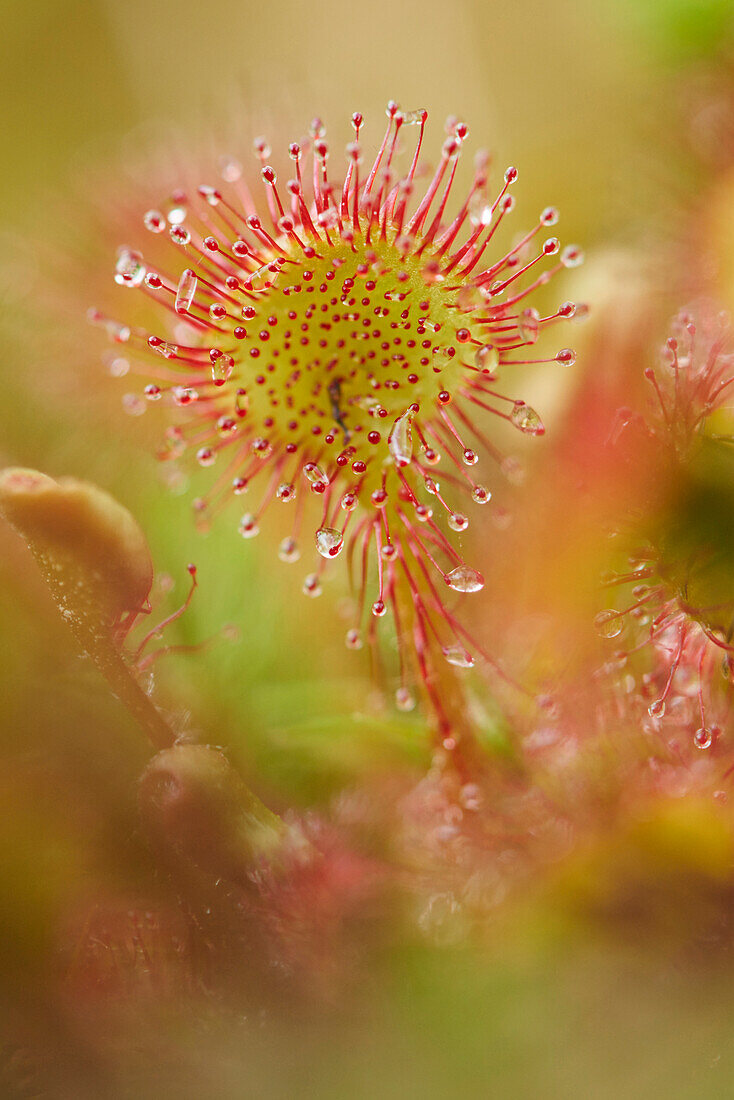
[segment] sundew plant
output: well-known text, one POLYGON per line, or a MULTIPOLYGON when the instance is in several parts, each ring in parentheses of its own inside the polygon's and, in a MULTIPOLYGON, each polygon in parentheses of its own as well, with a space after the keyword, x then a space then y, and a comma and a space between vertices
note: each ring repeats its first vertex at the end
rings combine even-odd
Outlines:
POLYGON ((280 185, 264 138, 255 141, 264 196, 256 206, 238 161, 225 161, 222 184, 174 194, 165 211, 149 210, 140 219, 153 238, 145 251, 120 247, 114 279, 157 305, 155 332, 133 323, 135 308, 121 301, 121 320, 91 310, 90 320, 126 349, 146 383, 127 405, 165 399, 183 414, 166 428, 160 458, 176 461, 186 453, 213 473, 212 489, 193 503, 200 523, 208 523, 234 499, 246 496, 238 528, 244 540, 257 536, 270 503, 287 504, 294 515, 292 532, 278 546, 282 562, 296 562, 303 551, 319 565, 302 581, 305 595, 319 597, 324 566, 344 553, 357 597, 354 621, 346 635, 347 647, 376 646, 378 621, 389 614, 398 640, 397 707, 414 708, 416 686, 426 695, 440 742, 452 750, 466 716, 452 712, 436 664, 470 668, 482 649, 447 602, 443 592, 473 593, 484 587, 483 573, 463 560, 456 537, 470 525, 464 506, 489 504, 492 490, 473 476, 482 454, 487 477, 510 476, 516 465, 492 438, 493 417, 528 435, 543 435, 541 416, 523 400, 506 392, 517 365, 530 363, 574 364, 575 352, 564 347, 548 360, 532 357, 542 329, 574 316, 576 304, 566 301, 544 317, 532 303, 534 291, 583 258, 579 248, 546 235, 559 219, 552 206, 505 253, 495 247, 496 232, 513 211, 517 168, 509 167, 496 194, 488 194, 488 154, 479 152, 471 188, 455 210, 451 207, 453 181, 468 133, 466 124, 450 119, 435 171, 421 187, 417 181, 428 111, 403 111, 391 101, 386 131, 374 159, 362 156, 362 114, 352 116, 355 138, 346 149, 344 178, 335 183, 329 177, 330 152, 321 120, 311 123, 308 141, 288 146, 294 177, 280 185))
MULTIPOLYGON (((327 3, 318 19, 287 0, 259 11, 218 0, 210 9, 113 13, 97 2, 74 29, 87 65, 60 70, 41 110, 24 84, 41 151, 24 161, 22 127, 13 130, 21 188, 2 177, 10 199, 0 232, 0 328, 5 363, 0 446, 0 639, 3 671, 0 956, 2 963, 0 1093, 13 1097, 437 1097, 725 1097, 734 1066, 732 971, 734 884, 734 33, 729 4, 612 3, 592 22, 578 3, 487 10, 469 0, 424 6, 420 20, 380 4, 368 16, 327 3), (382 103, 363 75, 391 71, 397 99, 382 103)), ((28 15, 10 14, 6 30, 26 72, 39 72, 28 15)), ((49 22, 48 47, 68 54, 65 18, 49 22)))

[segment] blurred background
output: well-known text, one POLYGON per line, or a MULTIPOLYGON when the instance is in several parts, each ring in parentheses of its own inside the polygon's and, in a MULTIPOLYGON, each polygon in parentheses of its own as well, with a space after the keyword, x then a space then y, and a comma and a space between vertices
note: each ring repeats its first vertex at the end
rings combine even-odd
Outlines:
MULTIPOLYGON (((734 14, 730 0, 512 0, 408 0, 403 4, 232 0, 105 3, 4 0, 0 53, 0 127, 5 153, 0 182, 0 465, 23 465, 94 480, 128 506, 146 531, 157 570, 175 582, 159 606, 170 612, 187 591, 186 562, 197 562, 201 587, 168 641, 193 644, 236 626, 240 640, 218 639, 194 657, 174 657, 155 670, 159 697, 202 741, 225 746, 252 786, 275 808, 325 812, 347 791, 384 789, 385 777, 421 775, 431 759, 421 714, 398 715, 371 690, 366 663, 344 649, 338 578, 327 601, 303 601, 298 576, 275 560, 279 531, 244 544, 231 514, 202 536, 193 529, 190 504, 198 479, 169 492, 154 456, 161 419, 127 416, 85 311, 110 300, 116 246, 141 242, 141 213, 223 153, 248 161, 254 136, 268 134, 277 160, 317 114, 326 124, 334 153, 349 140, 352 111, 364 112, 366 140, 379 140, 387 99, 430 112, 428 146, 437 150, 448 114, 468 121, 471 148, 488 147, 497 171, 518 165, 518 226, 550 203, 561 208, 560 237, 583 244, 589 261, 557 293, 593 304, 592 320, 563 339, 579 349, 578 365, 561 377, 526 374, 526 391, 550 430, 528 457, 530 476, 516 504, 521 521, 559 490, 532 472, 574 450, 576 417, 587 415, 600 377, 614 390, 641 344, 661 342, 669 314, 702 293, 734 305, 734 14), (603 356, 618 341, 618 359, 603 356)), ((150 892, 157 873, 137 820, 136 783, 149 755, 130 719, 75 651, 20 540, 4 527, 0 531, 0 749, 3 755, 0 931, 8 1095, 75 1095, 134 1096, 190 1095, 186 1088, 205 1096, 486 1096, 501 1088, 508 1096, 724 1096, 734 1063, 731 970, 696 972, 631 951, 633 937, 610 943, 541 904, 523 914, 520 941, 504 925, 478 967, 473 947, 419 943, 381 945, 368 994, 350 991, 350 1019, 275 1011, 259 1039, 249 1024, 187 1031, 178 1020, 156 1034, 119 1039, 93 1032, 61 1003, 86 991, 60 992, 74 929, 103 897, 114 907, 150 892), (61 1058, 56 1083, 37 1093, 25 1048, 45 1045, 47 1058, 61 1058), (182 1079, 152 1077, 150 1050, 189 1051, 182 1079)), ((580 615, 590 609, 583 580, 598 575, 601 551, 586 529, 574 530, 558 553, 525 554, 530 528, 489 523, 470 537, 490 549, 498 579, 509 580, 502 563, 512 556, 517 600, 497 608, 487 592, 476 617, 504 632, 511 655, 564 604, 580 615)))

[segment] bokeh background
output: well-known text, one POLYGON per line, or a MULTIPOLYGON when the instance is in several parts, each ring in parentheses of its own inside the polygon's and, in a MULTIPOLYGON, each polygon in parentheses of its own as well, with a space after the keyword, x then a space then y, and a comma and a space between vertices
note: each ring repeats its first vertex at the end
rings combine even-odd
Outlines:
MULTIPOLYGON (((316 114, 325 119, 334 151, 349 138, 349 116, 360 109, 373 139, 382 131, 385 101, 429 108, 435 144, 450 113, 468 120, 472 145, 489 147, 498 167, 518 165, 518 221, 550 203, 560 206, 562 239, 583 242, 589 264, 561 294, 591 301, 597 317, 567 340, 581 349, 577 367, 561 379, 527 376, 527 387, 551 429, 531 461, 553 452, 553 426, 573 436, 572 414, 601 345, 632 333, 659 340, 669 312, 705 290, 732 304, 734 228, 733 14, 731 0, 512 0, 430 0, 374 3, 228 0, 106 3, 4 0, 0 54, 0 126, 4 153, 0 184, 0 465, 27 465, 95 480, 131 508, 148 535, 157 569, 176 581, 167 610, 186 592, 186 562, 199 566, 200 591, 170 640, 191 645, 235 624, 240 641, 217 640, 194 657, 173 658, 156 673, 161 698, 206 742, 225 745, 252 785, 276 807, 319 810, 349 789, 426 767, 430 756, 420 713, 398 716, 374 695, 364 665, 344 650, 339 594, 316 605, 300 597, 300 580, 276 560, 277 531, 244 545, 230 516, 204 537, 195 533, 189 508, 197 479, 178 493, 167 491, 153 454, 161 423, 125 415, 85 309, 110 299, 115 246, 141 240, 140 214, 177 181, 226 152, 249 163, 253 136, 267 133, 277 158, 316 114), (645 317, 634 313, 644 291, 645 317)), ((481 967, 471 949, 413 944, 380 957, 373 983, 349 1021, 276 1017, 261 1036, 160 1032, 167 1050, 188 1047, 185 1074, 156 1081, 122 1046, 90 1040, 90 1095, 188 1095, 187 1073, 206 1096, 487 1096, 727 1096, 734 1062, 732 970, 694 971, 641 958, 631 939, 612 943, 556 919, 547 901, 523 920, 520 938, 504 927, 481 967)), ((0 532, 1 949, 7 1040, 7 1089, 22 1091, 23 1042, 12 1025, 47 1038, 50 1058, 66 1050, 77 1090, 79 1036, 66 1034, 57 1010, 64 930, 96 897, 132 897, 155 872, 137 821, 135 782, 148 756, 132 723, 73 649, 24 548, 5 527, 0 532)), ((530 556, 521 586, 527 602, 570 598, 580 567, 573 547, 553 567, 530 556)), ((498 527, 474 535, 500 559, 509 552, 498 527)), ((520 508, 532 511, 536 502, 527 488, 520 508)), ((72 1092, 59 1068, 58 1096, 72 1092)), ((580 571, 595 572, 593 552, 580 571)), ((489 596, 479 614, 494 615, 489 596)))

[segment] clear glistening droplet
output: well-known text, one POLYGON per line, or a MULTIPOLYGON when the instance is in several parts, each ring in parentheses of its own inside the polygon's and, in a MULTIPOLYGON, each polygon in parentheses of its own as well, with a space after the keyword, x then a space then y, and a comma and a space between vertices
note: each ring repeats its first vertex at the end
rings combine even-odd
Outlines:
POLYGON ((320 555, 325 558, 334 558, 341 552, 343 545, 343 536, 342 532, 336 529, 323 527, 319 529, 315 534, 315 538, 317 549, 320 555))
POLYGON ((315 598, 321 595, 323 591, 317 574, 308 574, 304 580, 302 588, 304 594, 312 598, 315 598))
POLYGON ((115 269, 115 282, 119 285, 132 288, 140 286, 146 274, 146 269, 142 262, 142 255, 138 252, 123 247, 118 253, 118 257, 115 269))
POLYGON ((624 626, 623 617, 615 610, 609 609, 598 613, 594 619, 594 624, 598 632, 602 637, 610 639, 618 636, 622 631, 624 626))
POLYGON ((475 364, 479 370, 494 377, 499 366, 499 350, 493 345, 489 344, 485 344, 478 349, 475 354, 475 364))
POLYGON ((515 427, 526 434, 535 435, 540 435, 544 434, 545 428, 539 415, 534 409, 523 402, 517 402, 513 407, 511 414, 511 420, 515 427))
POLYGON ((317 464, 308 462, 304 465, 303 470, 304 475, 315 489, 323 487, 322 491, 328 486, 328 480, 327 476, 324 472, 317 464))
POLYGON ((178 314, 188 313, 196 292, 198 280, 193 270, 187 267, 182 273, 179 280, 175 302, 175 309, 178 314))
POLYGON ((246 513, 242 518, 239 525, 239 531, 242 537, 247 539, 255 537, 259 532, 259 527, 256 519, 252 514, 246 513))
POLYGON ((296 493, 295 488, 293 484, 284 482, 280 484, 276 492, 276 498, 282 502, 289 502, 295 499, 296 493))
POLYGON ((698 729, 695 733, 693 738, 695 746, 702 750, 710 748, 713 742, 713 737, 712 730, 705 726, 698 729))
POLYGON ((456 513, 451 513, 448 518, 448 526, 453 530, 457 532, 463 532, 468 527, 469 523, 467 517, 462 514, 456 513))
POLYGON ((280 560, 286 563, 292 563, 296 561, 300 558, 300 552, 296 540, 292 537, 286 537, 280 543, 278 551, 278 556, 280 560))
POLYGON ((538 339, 540 327, 540 317, 538 311, 533 308, 527 308, 522 311, 518 323, 518 332, 521 340, 527 344, 534 344, 538 339))
POLYGON ((652 702, 648 708, 649 715, 654 718, 661 718, 665 713, 666 706, 665 699, 661 698, 652 702))
POLYGON ((413 413, 408 410, 395 420, 388 439, 388 449, 397 466, 406 467, 411 461, 413 452, 412 431, 412 423, 413 413))
POLYGON ((448 663, 456 667, 465 668, 470 668, 474 666, 474 658, 461 645, 454 645, 443 647, 443 653, 445 658, 448 663))
POLYGON ((445 575, 446 584, 454 590, 465 593, 471 593, 481 590, 484 586, 484 579, 480 573, 465 564, 461 564, 445 575))
POLYGON ((151 209, 144 214, 143 221, 145 228, 154 233, 162 233, 166 227, 166 218, 159 210, 151 209))

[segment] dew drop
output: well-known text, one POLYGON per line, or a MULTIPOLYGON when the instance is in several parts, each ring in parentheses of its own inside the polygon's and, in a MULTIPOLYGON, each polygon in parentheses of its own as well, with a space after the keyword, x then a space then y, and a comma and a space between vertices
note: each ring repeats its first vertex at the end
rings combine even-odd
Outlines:
POLYGON ((512 424, 525 434, 537 436, 544 434, 545 428, 539 415, 534 409, 523 402, 516 402, 510 415, 512 424))
POLYGON ((247 539, 255 537, 259 534, 259 527, 256 519, 251 513, 246 513, 241 518, 239 526, 239 531, 242 537, 247 539))
POLYGON ((456 591, 464 593, 471 593, 481 590, 484 586, 484 579, 480 573, 465 564, 461 564, 446 574, 444 578, 447 585, 456 591))
POLYGON ((232 375, 234 368, 234 361, 233 357, 225 353, 223 353, 212 360, 211 373, 213 382, 219 386, 223 385, 232 375))
POLYGON ((375 617, 382 617, 386 614, 387 608, 385 603, 381 598, 373 602, 371 609, 372 613, 375 617))
POLYGON ((615 638, 621 634, 624 626, 623 619, 619 612, 613 609, 608 609, 598 613, 594 619, 594 625, 601 636, 608 639, 615 638))
POLYGON ((491 498, 491 492, 485 487, 477 484, 472 491, 472 498, 475 503, 480 504, 485 504, 489 502, 491 498))
POLYGON ((336 529, 325 527, 321 527, 315 534, 316 547, 321 556, 328 559, 338 556, 342 549, 343 545, 343 536, 342 532, 336 529))
POLYGON ((348 630, 345 639, 345 643, 346 647, 352 650, 358 650, 362 648, 363 644, 363 639, 361 633, 358 629, 353 628, 348 630))
POLYGON ((420 108, 415 110, 401 111, 403 125, 418 125, 425 121, 427 117, 427 112, 425 108, 420 108))
POLYGON ((576 267, 582 264, 584 260, 584 253, 577 245, 570 245, 565 248, 561 254, 560 260, 564 267, 571 268, 576 267))
POLYGON ((279 266, 276 262, 272 262, 261 267, 249 275, 244 281, 245 288, 249 291, 253 291, 258 292, 270 289, 275 285, 280 274, 279 266))
POLYGON ((312 492, 323 493, 328 486, 328 480, 327 476, 321 468, 315 463, 308 462, 304 465, 303 470, 304 475, 310 483, 312 492))
POLYGON ((406 687, 401 687, 396 690, 395 699, 397 708, 403 712, 408 712, 413 710, 416 705, 416 699, 414 694, 406 687))
POLYGON ((282 482, 278 487, 276 491, 276 498, 281 502, 289 502, 295 499, 296 493, 295 486, 291 483, 282 482))
POLYGON ((175 386, 171 392, 175 404, 180 407, 185 407, 198 400, 199 395, 197 390, 191 387, 175 386))
POLYGON ((166 227, 166 220, 163 214, 159 210, 151 209, 144 214, 143 221, 145 228, 150 232, 158 234, 163 232, 166 227))
POLYGON ((168 359, 172 359, 176 357, 178 353, 178 346, 168 341, 157 340, 154 344, 150 345, 155 352, 164 358, 168 359))
POLYGON ((576 352, 570 348, 564 348, 559 350, 555 357, 557 362, 570 366, 574 365, 576 361, 576 352))
POLYGON ((313 573, 308 575, 304 580, 302 588, 303 593, 312 598, 316 598, 322 594, 322 587, 320 583, 318 575, 313 573))
POLYGON ((287 563, 292 563, 300 559, 300 551, 294 538, 289 536, 284 538, 279 545, 278 556, 281 561, 287 563))
POLYGON ((203 467, 210 467, 216 462, 216 453, 210 446, 199 449, 196 455, 196 459, 199 465, 203 467))
POLYGON ((448 518, 448 526, 453 530, 457 532, 462 532, 467 529, 469 522, 467 517, 462 514, 456 513, 451 513, 448 518))
POLYGON ((648 709, 649 715, 654 718, 661 718, 665 713, 666 706, 665 699, 661 698, 651 703, 648 709))
POLYGON ((216 423, 216 428, 218 433, 221 437, 226 438, 234 434, 237 430, 237 421, 231 417, 225 416, 220 416, 216 423))
POLYGON ((522 311, 518 323, 518 333, 521 340, 526 344, 535 344, 538 340, 540 328, 540 316, 537 310, 533 308, 527 308, 522 311))
POLYGON ((463 453, 463 461, 465 465, 471 466, 475 465, 478 461, 478 456, 476 452, 470 449, 465 449, 463 453))
POLYGON ((476 227, 480 225, 485 226, 489 225, 492 219, 492 206, 481 193, 477 192, 471 198, 469 208, 469 214, 472 225, 476 227))
POLYGON ((470 668, 474 666, 474 657, 461 646, 457 644, 443 647, 443 654, 447 662, 455 667, 466 668, 470 668))
POLYGON ((182 273, 178 284, 175 302, 175 309, 177 313, 182 314, 188 313, 196 292, 198 280, 193 270, 187 267, 182 273))
POLYGON ((407 410, 395 420, 388 439, 388 446, 389 452, 398 467, 404 467, 410 464, 413 455, 412 424, 413 414, 411 410, 407 410))
POLYGON ((119 251, 115 271, 115 282, 119 285, 132 288, 140 286, 146 274, 146 269, 142 262, 143 257, 140 253, 123 247, 119 251))
POLYGON ((169 228, 169 234, 173 242, 182 246, 185 246, 189 244, 191 239, 190 234, 186 228, 182 225, 174 224, 169 228))
POLYGON ((131 335, 131 330, 129 326, 110 319, 105 324, 107 334, 110 340, 117 343, 127 343, 131 335))
POLYGON ((712 730, 706 727, 701 727, 694 733, 693 740, 696 747, 702 750, 710 748, 713 742, 713 735, 712 730))
POLYGON ((499 365, 499 351, 495 345, 489 344, 485 344, 478 348, 475 354, 475 364, 479 370, 493 379, 496 375, 499 365))
POLYGON ((251 446, 251 450, 260 461, 264 461, 269 458, 273 451, 272 445, 267 439, 260 437, 253 439, 251 446))
POLYGON ((206 185, 202 185, 198 187, 198 194, 211 206, 216 207, 219 203, 221 199, 220 193, 213 187, 206 185))

